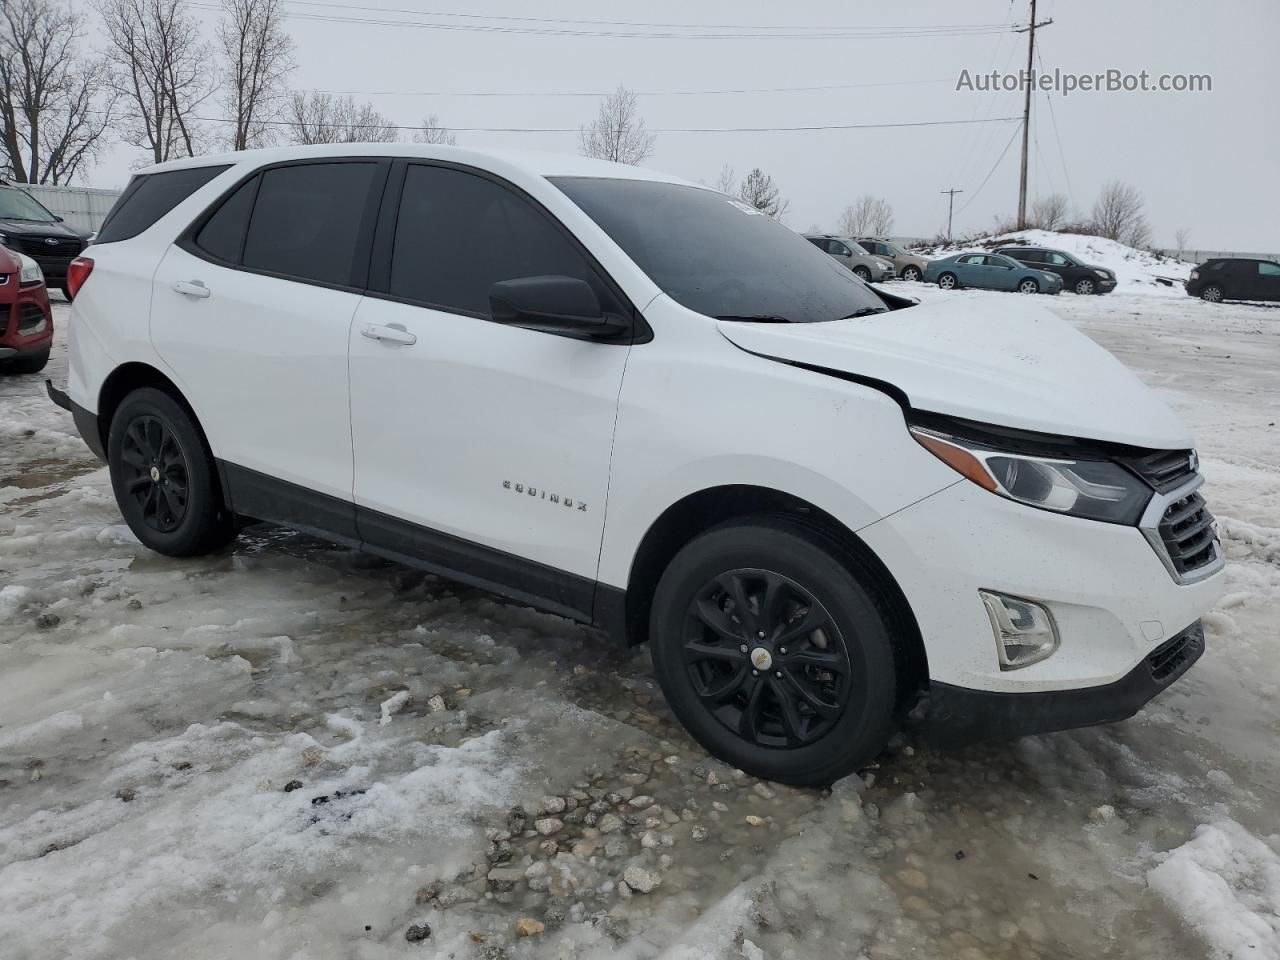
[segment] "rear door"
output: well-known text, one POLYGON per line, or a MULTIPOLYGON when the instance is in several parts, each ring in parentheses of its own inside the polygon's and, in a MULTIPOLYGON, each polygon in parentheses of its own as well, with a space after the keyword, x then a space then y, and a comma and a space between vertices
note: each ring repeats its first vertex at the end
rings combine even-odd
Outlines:
POLYGON ((1257 299, 1272 301, 1280 301, 1280 264, 1268 261, 1257 261, 1257 299))
POLYGON ((590 612, 602 536, 618 396, 630 345, 590 342, 491 322, 488 293, 494 282, 530 276, 567 275, 589 282, 609 312, 631 315, 631 309, 572 237, 547 211, 506 182, 479 172, 423 162, 408 162, 396 168, 374 257, 375 277, 369 298, 360 304, 350 336, 351 404, 356 467, 354 489, 362 539, 388 553, 467 573, 472 580, 514 595, 531 594, 572 615, 590 612))
POLYGON ((369 247, 388 161, 360 158, 284 164, 259 171, 230 191, 167 252, 154 277, 151 331, 156 349, 169 364, 204 427, 215 456, 226 463, 237 510, 261 518, 329 528, 336 534, 355 539, 351 494, 353 474, 347 365, 348 332, 366 281, 369 247))

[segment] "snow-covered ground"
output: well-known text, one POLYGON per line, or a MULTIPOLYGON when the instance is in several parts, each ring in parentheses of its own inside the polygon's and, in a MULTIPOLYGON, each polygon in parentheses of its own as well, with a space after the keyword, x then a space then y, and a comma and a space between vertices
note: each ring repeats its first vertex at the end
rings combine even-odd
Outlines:
MULTIPOLYGON (((280 530, 253 528, 221 556, 175 562, 144 551, 121 523, 104 472, 75 436, 70 417, 47 402, 38 377, 0 378, 0 956, 7 960, 58 958, 348 958, 431 957, 817 958, 1280 958, 1280 425, 1280 309, 1124 294, 1089 298, 1037 298, 1127 361, 1194 425, 1230 562, 1226 598, 1207 619, 1209 651, 1189 674, 1129 723, 938 754, 905 737, 872 769, 821 794, 758 784, 706 759, 675 725, 651 679, 646 653, 619 651, 588 630, 437 579, 280 530)), ((896 285, 921 299, 1012 295, 896 285)), ((61 343, 49 372, 65 378, 61 343)))
POLYGON ((1001 246, 1042 246, 1068 253, 1083 263, 1112 270, 1117 280, 1116 293, 1142 293, 1184 298, 1182 282, 1186 281, 1194 264, 1174 258, 1159 255, 1098 236, 1054 232, 1037 229, 1029 229, 981 238, 966 244, 943 244, 920 252, 930 258, 946 257, 955 253, 989 251, 1001 246), (1174 285, 1160 282, 1157 278, 1180 281, 1174 285))

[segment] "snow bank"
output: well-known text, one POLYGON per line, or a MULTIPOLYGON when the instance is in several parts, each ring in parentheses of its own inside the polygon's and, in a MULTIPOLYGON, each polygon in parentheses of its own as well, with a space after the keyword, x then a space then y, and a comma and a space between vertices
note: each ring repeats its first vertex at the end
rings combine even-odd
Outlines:
POLYGON ((1199 826, 1190 841, 1170 853, 1165 861, 1147 873, 1148 885, 1204 939, 1217 959, 1249 956, 1253 960, 1280 960, 1280 858, 1273 848, 1230 819, 1199 826))
POLYGON ((1098 236, 1061 233, 1037 229, 1030 229, 980 238, 967 244, 940 245, 923 251, 929 257, 944 257, 958 252, 994 249, 999 246, 1018 245, 1042 246, 1063 251, 1086 263, 1113 271, 1117 279, 1117 292, 1186 296, 1181 283, 1189 277, 1193 264, 1173 258, 1161 256, 1098 236), (1179 281, 1172 286, 1158 282, 1157 277, 1179 281))

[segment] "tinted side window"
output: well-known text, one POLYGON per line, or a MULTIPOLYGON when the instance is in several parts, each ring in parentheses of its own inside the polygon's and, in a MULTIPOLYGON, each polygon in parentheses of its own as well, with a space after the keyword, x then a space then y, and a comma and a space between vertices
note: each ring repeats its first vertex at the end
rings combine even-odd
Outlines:
POLYGON ((814 245, 824 252, 827 252, 827 241, 822 238, 806 238, 814 245))
POLYGON ((852 256, 852 251, 846 244, 836 241, 830 241, 830 252, 842 256, 852 256))
POLYGON ((614 300, 585 259, 560 229, 526 200, 492 180, 459 170, 415 164, 407 168, 396 228, 390 275, 391 295, 487 317, 490 313, 489 289, 496 281, 555 274, 588 281, 609 310, 614 300))
POLYGON ((980 255, 968 255, 960 258, 957 262, 961 264, 967 264, 982 265, 984 258, 980 255))
POLYGON ((353 267, 368 204, 369 192, 379 168, 375 162, 329 162, 280 167, 264 171, 247 233, 243 259, 243 266, 295 278, 342 285, 353 284, 353 267))
POLYGON ((131 238, 144 231, 202 186, 227 169, 230 165, 217 165, 135 176, 113 206, 96 238, 95 243, 114 242, 131 238))
POLYGON ((195 239, 196 245, 216 258, 233 263, 240 263, 247 228, 260 177, 253 177, 234 191, 218 208, 201 229, 195 239))
POLYGON ((1257 262, 1257 269, 1259 274, 1265 276, 1280 276, 1280 264, 1269 262, 1257 262))

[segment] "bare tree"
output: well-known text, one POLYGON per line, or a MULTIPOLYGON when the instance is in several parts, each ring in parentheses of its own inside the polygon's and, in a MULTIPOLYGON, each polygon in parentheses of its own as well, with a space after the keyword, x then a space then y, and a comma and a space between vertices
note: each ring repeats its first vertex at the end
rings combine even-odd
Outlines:
POLYGON ((774 219, 782 220, 789 206, 789 201, 781 198, 779 188, 770 176, 757 167, 750 172, 740 186, 738 196, 744 202, 774 219))
POLYGON ((1104 186, 1093 206, 1092 215, 1096 231, 1101 236, 1133 246, 1144 246, 1149 240, 1150 231, 1145 215, 1143 198, 1135 188, 1119 180, 1113 179, 1104 186))
POLYGON ((285 97, 285 79, 295 65, 292 59, 293 41, 284 29, 283 0, 222 0, 223 15, 218 27, 218 37, 225 65, 226 81, 223 102, 224 110, 233 122, 229 137, 231 149, 239 150, 266 145, 274 140, 275 129, 271 123, 279 116, 285 97))
POLYGON ((122 140, 149 151, 153 162, 162 162, 176 156, 194 156, 203 149, 204 132, 196 115, 201 105, 214 93, 217 72, 211 68, 214 52, 201 38, 200 30, 182 0, 97 0, 109 44, 107 54, 110 65, 109 82, 128 106, 129 116, 122 126, 122 140))
POLYGON ((1175 232, 1175 242, 1177 250, 1180 253, 1188 249, 1190 240, 1190 232, 1188 228, 1184 227, 1180 227, 1175 232))
POLYGON ((413 141, 418 143, 427 144, 456 145, 457 141, 456 137, 450 129, 441 125, 439 119, 436 114, 431 114, 423 119, 421 128, 414 133, 413 141))
POLYGON ((398 140, 398 131, 391 121, 376 110, 370 103, 357 104, 351 96, 335 97, 331 94, 314 91, 310 93, 294 92, 289 101, 287 114, 292 142, 303 144, 372 142, 394 142, 398 140))
POLYGON ((51 0, 5 0, 0 11, 0 141, 3 145, 5 169, 18 182, 63 184, 94 161, 111 125, 114 97, 103 88, 104 68, 102 61, 80 54, 81 26, 80 14, 51 0))
POLYGON ((857 199, 855 203, 844 208, 838 222, 838 228, 842 235, 853 237, 870 235, 885 236, 891 231, 894 219, 891 205, 885 199, 866 194, 857 199))
POLYGON ((587 126, 580 128, 580 153, 585 156, 627 164, 638 164, 653 154, 656 137, 647 131, 644 120, 638 114, 636 93, 621 86, 601 103, 597 117, 587 126))
POLYGON ((1068 198, 1059 192, 1044 197, 1035 199, 1032 210, 1032 224, 1044 230, 1054 231, 1066 223, 1068 214, 1068 198))
POLYGON ((738 190, 738 186, 735 173, 733 167, 726 163, 722 165, 720 172, 715 185, 715 189, 724 194, 731 196, 735 195, 738 190))

